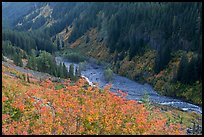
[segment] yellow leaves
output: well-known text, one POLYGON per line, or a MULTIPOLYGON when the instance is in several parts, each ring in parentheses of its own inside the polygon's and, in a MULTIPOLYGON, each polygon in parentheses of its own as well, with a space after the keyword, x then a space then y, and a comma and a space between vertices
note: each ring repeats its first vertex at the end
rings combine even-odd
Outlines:
POLYGON ((88 133, 88 135, 93 135, 94 134, 93 130, 89 130, 88 133))
POLYGON ((62 134, 62 133, 64 129, 64 127, 60 125, 58 128, 58 134, 62 134))
POLYGON ((94 87, 88 87, 88 92, 91 92, 93 88, 94 87))
POLYGON ((87 119, 89 122, 93 122, 93 117, 92 116, 88 116, 87 119))

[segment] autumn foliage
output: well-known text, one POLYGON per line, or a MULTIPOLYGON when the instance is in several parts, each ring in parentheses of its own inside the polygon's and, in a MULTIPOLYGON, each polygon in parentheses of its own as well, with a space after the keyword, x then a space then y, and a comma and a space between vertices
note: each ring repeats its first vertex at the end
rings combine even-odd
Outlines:
POLYGON ((42 82, 38 84, 34 83, 29 83, 7 75, 2 73, 3 77, 2 94, 2 130, 3 134, 17 134, 21 135, 32 134, 46 134, 50 135, 63 134, 132 134, 140 135, 147 134, 185 134, 180 124, 167 122, 167 118, 157 109, 149 110, 143 105, 133 100, 126 100, 124 97, 128 95, 122 91, 118 91, 119 96, 109 90, 112 85, 108 85, 102 90, 96 87, 88 86, 86 81, 83 79, 78 80, 73 86, 68 80, 63 83, 61 89, 56 89, 56 85, 60 83, 54 83, 48 80, 42 82))

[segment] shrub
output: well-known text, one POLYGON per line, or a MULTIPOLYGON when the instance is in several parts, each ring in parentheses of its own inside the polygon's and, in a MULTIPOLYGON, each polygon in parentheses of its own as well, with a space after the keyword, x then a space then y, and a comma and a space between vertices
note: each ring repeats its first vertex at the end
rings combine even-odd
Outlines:
POLYGON ((181 130, 181 125, 178 123, 174 123, 170 122, 169 125, 166 125, 167 119, 157 108, 151 111, 146 109, 143 104, 139 104, 137 101, 131 100, 126 100, 124 97, 128 95, 120 91, 121 96, 120 97, 110 91, 110 86, 105 86, 102 93, 97 87, 91 87, 83 88, 86 81, 81 78, 74 86, 68 81, 64 82, 64 87, 56 89, 55 84, 48 80, 43 82, 39 85, 31 86, 33 85, 26 86, 15 79, 4 79, 5 75, 3 76, 2 95, 2 134, 17 134, 21 135, 32 134, 40 134, 55 135, 62 134, 66 135, 75 134, 87 135, 100 134, 108 135, 113 134, 132 134, 136 135, 153 134, 185 134, 185 131, 181 130), (7 90, 12 89, 14 90, 7 90))
POLYGON ((79 65, 79 70, 83 71, 84 69, 85 71, 87 62, 85 60, 84 62, 80 62, 79 65))
POLYGON ((113 75, 113 71, 109 68, 107 68, 104 72, 104 76, 106 81, 108 82, 112 81, 113 75))

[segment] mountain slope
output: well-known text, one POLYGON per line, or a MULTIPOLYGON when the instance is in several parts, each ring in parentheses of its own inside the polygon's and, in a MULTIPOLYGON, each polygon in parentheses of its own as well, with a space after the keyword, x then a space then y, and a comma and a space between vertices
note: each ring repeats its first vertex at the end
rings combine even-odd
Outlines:
POLYGON ((3 26, 12 27, 16 25, 16 21, 20 18, 27 15, 30 12, 34 10, 35 6, 35 4, 37 8, 37 4, 33 2, 3 2, 2 5, 2 14, 3 22, 3 26), (5 24, 6 23, 8 24, 5 24))
MULTIPOLYGON (((202 93, 202 61, 201 63, 202 55, 202 18, 201 14, 202 4, 198 2, 191 3, 183 2, 179 2, 173 3, 169 2, 155 3, 149 2, 145 3, 141 2, 133 3, 96 3, 92 2, 88 3, 79 2, 67 3, 54 3, 37 3, 35 9, 24 15, 20 17, 13 23, 16 30, 23 31, 31 31, 38 30, 42 32, 51 39, 59 51, 74 48, 85 54, 101 60, 106 61, 112 64, 112 69, 117 73, 138 81, 151 83, 158 92, 164 95, 181 98, 188 101, 201 105, 202 101, 201 95, 202 93)), ((8 9, 9 5, 4 5, 3 9, 8 9)), ((20 8, 16 8, 15 11, 19 12, 20 8)), ((13 39, 7 37, 4 39, 13 39)))

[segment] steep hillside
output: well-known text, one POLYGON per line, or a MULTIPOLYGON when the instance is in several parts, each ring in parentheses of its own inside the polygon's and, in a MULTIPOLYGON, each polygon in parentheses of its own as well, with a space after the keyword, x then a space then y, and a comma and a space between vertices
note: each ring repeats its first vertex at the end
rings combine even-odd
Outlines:
MULTIPOLYGON (((122 2, 118 3, 98 3, 92 2, 88 3, 78 2, 69 3, 69 2, 60 3, 50 2, 34 3, 34 8, 24 14, 22 13, 13 22, 15 30, 22 31, 40 32, 47 36, 54 43, 55 47, 58 51, 67 50, 73 48, 84 54, 112 64, 112 69, 117 73, 137 81, 151 83, 158 92, 164 95, 180 98, 200 105, 202 104, 202 54, 202 17, 201 15, 202 3, 196 2, 192 3, 182 2, 161 2, 157 3, 147 2, 126 3, 122 2)), ((12 9, 8 16, 3 15, 3 19, 7 19, 14 11, 19 12, 19 8, 15 9, 7 4, 3 4, 3 9, 12 9)), ((49 50, 51 44, 44 44, 41 40, 35 50, 38 50, 39 45, 44 45, 43 49, 49 50)), ((8 36, 3 39, 8 40, 17 44, 20 40, 8 36)))
POLYGON ((2 5, 2 10, 3 24, 2 22, 4 28, 5 27, 9 27, 13 28, 14 27, 19 23, 18 20, 23 17, 30 13, 31 12, 36 8, 40 7, 40 4, 39 3, 29 2, 3 2, 2 5))

